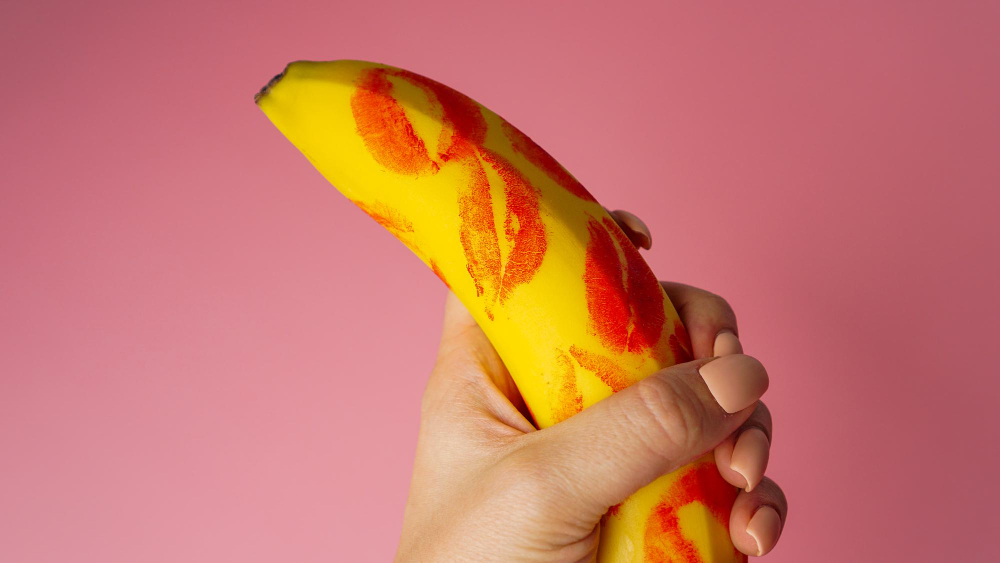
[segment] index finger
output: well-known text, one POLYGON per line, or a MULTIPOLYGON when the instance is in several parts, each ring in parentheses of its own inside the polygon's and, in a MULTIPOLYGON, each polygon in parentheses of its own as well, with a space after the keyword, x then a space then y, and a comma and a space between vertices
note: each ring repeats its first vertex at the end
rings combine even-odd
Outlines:
POLYGON ((642 248, 648 250, 651 248, 652 240, 650 230, 640 218, 630 212, 623 210, 612 210, 605 208, 609 214, 624 232, 629 240, 638 248, 642 248))

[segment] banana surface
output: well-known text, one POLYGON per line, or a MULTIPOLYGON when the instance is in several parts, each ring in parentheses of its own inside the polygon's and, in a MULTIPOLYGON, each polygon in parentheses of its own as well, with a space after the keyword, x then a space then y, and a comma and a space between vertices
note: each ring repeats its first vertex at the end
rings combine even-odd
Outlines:
MULTIPOLYGON (((573 176, 537 144, 503 118, 456 90, 407 70, 367 61, 342 60, 325 62, 298 61, 289 65, 254 98, 269 119, 338 190, 410 248, 464 303, 494 345, 516 383, 538 427, 553 425, 660 369, 690 359, 690 342, 675 310, 646 263, 608 213, 573 176)), ((745 561, 731 543, 728 531, 730 510, 738 491, 720 477, 710 453, 697 461, 657 480, 609 511, 603 518, 599 562, 670 561, 687 563, 745 561)))

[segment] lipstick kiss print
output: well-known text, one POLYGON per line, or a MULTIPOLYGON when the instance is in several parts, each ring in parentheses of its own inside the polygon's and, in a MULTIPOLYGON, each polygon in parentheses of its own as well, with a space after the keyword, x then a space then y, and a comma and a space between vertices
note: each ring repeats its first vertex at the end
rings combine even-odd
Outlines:
MULTIPOLYGON (((705 506, 716 520, 728 531, 731 509, 739 491, 726 482, 712 463, 701 463, 685 472, 663 495, 647 519, 644 543, 644 562, 703 563, 703 559, 692 541, 684 537, 680 524, 678 511, 689 504, 697 502, 705 506)), ((745 557, 733 547, 733 558, 737 561, 745 561, 745 557)))
POLYGON ((459 236, 467 262, 467 269, 478 295, 484 298, 486 316, 493 320, 495 305, 502 305, 517 287, 530 281, 540 266, 547 247, 546 233, 539 211, 539 191, 503 156, 485 146, 487 125, 478 104, 466 96, 440 83, 404 70, 371 69, 363 74, 351 102, 358 132, 370 154, 385 168, 399 174, 422 176, 437 173, 444 165, 462 167, 467 180, 458 190, 460 229, 459 236), (394 96, 390 75, 403 79, 424 90, 442 111, 444 125, 438 141, 438 152, 433 158, 394 96), (495 217, 493 195, 486 165, 501 179, 504 202, 502 217, 495 217))
POLYGON ((584 278, 591 329, 608 349, 616 353, 630 352, 641 353, 655 346, 659 340, 665 320, 663 291, 657 279, 645 265, 638 251, 611 218, 605 217, 600 221, 591 217, 588 223, 589 241, 586 254, 584 278))

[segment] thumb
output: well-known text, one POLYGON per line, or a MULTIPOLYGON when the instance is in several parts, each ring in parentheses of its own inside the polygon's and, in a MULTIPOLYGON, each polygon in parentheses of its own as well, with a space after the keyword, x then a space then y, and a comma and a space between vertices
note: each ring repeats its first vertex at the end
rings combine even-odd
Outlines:
POLYGON ((717 358, 708 358, 667 368, 599 402, 575 416, 535 434, 535 441, 530 447, 539 447, 538 456, 547 474, 559 476, 553 488, 562 489, 582 513, 597 517, 655 479, 688 463, 709 451, 733 432, 751 415, 757 401, 768 387, 768 377, 761 363, 750 356, 735 354, 717 358))

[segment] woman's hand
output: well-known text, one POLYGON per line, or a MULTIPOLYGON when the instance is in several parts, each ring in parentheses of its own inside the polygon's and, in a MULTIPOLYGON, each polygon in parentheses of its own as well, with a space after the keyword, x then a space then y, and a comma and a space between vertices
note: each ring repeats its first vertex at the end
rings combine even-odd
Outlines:
MULTIPOLYGON (((527 411, 512 379, 486 336, 453 293, 448 295, 439 354, 423 396, 417 452, 396 561, 592 561, 596 556, 601 516, 609 509, 661 475, 685 465, 713 448, 721 476, 741 490, 731 513, 730 531, 734 545, 745 554, 762 555, 773 549, 785 520, 788 505, 780 488, 764 476, 771 435, 771 416, 759 397, 767 389, 767 375, 760 362, 742 353, 734 312, 720 296, 679 283, 661 282, 691 336, 695 361, 664 369, 552 427, 537 431, 525 416, 527 411)), ((619 211, 612 214, 637 246, 650 248, 650 232, 633 214, 619 211)))

